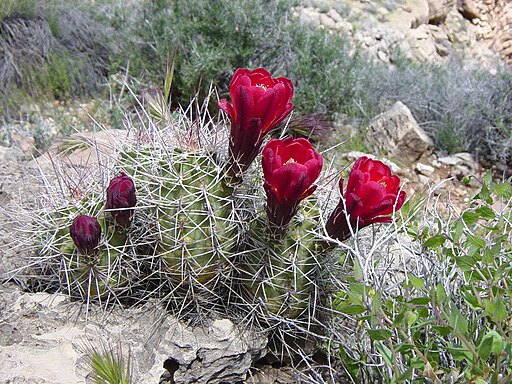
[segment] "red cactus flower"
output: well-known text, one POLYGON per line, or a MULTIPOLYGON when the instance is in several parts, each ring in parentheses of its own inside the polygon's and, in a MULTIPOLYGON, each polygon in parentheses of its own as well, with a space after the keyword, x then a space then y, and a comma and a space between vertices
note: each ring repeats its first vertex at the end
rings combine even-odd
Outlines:
POLYGON ((303 138, 295 139, 288 137, 283 140, 273 139, 266 145, 263 151, 262 165, 265 179, 264 186, 267 196, 267 214, 270 222, 280 227, 286 226, 296 212, 299 203, 314 192, 317 186, 313 184, 320 174, 323 160, 320 154, 316 153, 309 141, 303 138))
POLYGON ((218 107, 229 115, 231 122, 231 128, 229 148, 230 160, 238 165, 237 173, 243 173, 249 166, 257 155, 265 136, 289 115, 294 107, 291 101, 294 90, 292 82, 285 77, 277 78, 272 78, 269 72, 262 68, 258 68, 253 71, 246 69, 237 69, 230 83, 230 91, 232 104, 225 99, 219 100, 218 107))
POLYGON ((112 179, 106 192, 107 196, 105 208, 112 211, 110 213, 116 222, 122 227, 127 228, 130 226, 133 215, 133 208, 136 204, 136 196, 134 183, 132 179, 124 173, 121 173, 121 175, 112 179))
POLYGON ((70 234, 73 241, 79 252, 85 255, 94 255, 97 251, 96 247, 99 243, 101 235, 101 228, 96 217, 86 216, 79 216, 74 219, 70 229, 70 234))
POLYGON ((343 178, 339 183, 340 191, 343 196, 338 205, 330 216, 326 224, 327 233, 333 238, 343 241, 351 235, 350 228, 359 229, 374 223, 387 223, 391 222, 390 214, 400 209, 406 198, 405 192, 400 190, 400 180, 398 176, 392 175, 389 167, 380 161, 361 156, 355 163, 349 176, 346 190, 343 194, 343 178), (349 219, 347 222, 347 214, 349 219))

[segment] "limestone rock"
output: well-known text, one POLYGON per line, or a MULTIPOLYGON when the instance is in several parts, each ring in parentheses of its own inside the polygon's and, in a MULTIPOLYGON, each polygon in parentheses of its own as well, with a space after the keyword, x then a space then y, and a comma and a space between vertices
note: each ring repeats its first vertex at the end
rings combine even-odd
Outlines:
POLYGON ((333 0, 317 1, 306 1, 293 9, 293 16, 303 23, 314 27, 327 29, 331 33, 339 33, 366 50, 370 56, 385 63, 392 63, 402 58, 420 61, 441 62, 453 53, 463 61, 465 68, 484 68, 495 74, 502 58, 507 63, 512 63, 512 1, 504 0, 407 0, 386 2, 386 5, 366 0, 339 2, 333 0))
POLYGON ((402 7, 392 12, 387 16, 388 24, 389 25, 404 32, 412 28, 416 28, 421 25, 428 23, 429 17, 429 4, 427 0, 408 0, 402 7))
POLYGON ((431 154, 433 150, 433 142, 418 124, 407 107, 402 102, 397 102, 391 109, 379 115, 373 119, 368 128, 369 142, 376 143, 377 150, 381 152, 388 153, 392 156, 404 161, 413 164, 423 157, 431 154))
POLYGON ((492 43, 492 47, 501 54, 501 55, 508 64, 512 64, 512 2, 506 1, 493 0, 491 4, 487 8, 489 12, 490 36, 492 43))
POLYGON ((481 16, 477 1, 473 0, 459 0, 458 7, 459 10, 461 14, 465 17, 469 19, 476 19, 481 18, 481 16))
POLYGON ((133 376, 133 383, 157 384, 164 371, 164 362, 168 367, 172 361, 176 362, 173 378, 175 383, 235 383, 246 379, 248 370, 264 351, 267 341, 265 334, 239 329, 230 320, 222 319, 195 327, 180 322, 168 314, 155 303, 148 303, 144 306, 125 309, 111 307, 108 313, 94 305, 90 305, 87 320, 84 312, 85 306, 81 303, 72 301, 65 295, 38 293, 24 293, 12 286, 0 286, 0 383, 79 384, 90 383, 86 352, 91 345, 97 348, 120 345, 125 355, 130 353, 133 376))
POLYGON ((448 166, 455 166, 461 164, 462 164, 463 160, 458 157, 454 156, 445 156, 443 157, 439 157, 437 160, 440 164, 448 166))
POLYGON ((418 162, 415 166, 415 170, 420 174, 426 176, 431 176, 434 172, 435 171, 434 167, 430 166, 430 165, 418 162))
POLYGON ((454 6, 456 2, 455 0, 428 0, 429 12, 429 24, 439 24, 443 22, 450 11, 454 6))
POLYGON ((437 54, 437 49, 435 40, 433 36, 431 35, 429 25, 422 25, 416 29, 412 29, 408 32, 407 37, 411 48, 413 52, 413 57, 418 61, 432 61, 437 54))
POLYGON ((194 328, 184 327, 170 328, 164 338, 170 360, 179 366, 174 375, 175 384, 200 383, 216 384, 225 383, 234 383, 245 379, 248 371, 254 361, 264 356, 267 341, 264 336, 240 332, 229 319, 217 320, 205 327, 194 328))
POLYGON ((363 156, 373 159, 380 160, 385 164, 390 167, 392 174, 404 175, 404 170, 397 165, 397 164, 390 160, 385 158, 381 158, 374 155, 358 151, 351 151, 346 153, 341 154, 341 158, 342 158, 351 162, 355 162, 358 159, 363 156))

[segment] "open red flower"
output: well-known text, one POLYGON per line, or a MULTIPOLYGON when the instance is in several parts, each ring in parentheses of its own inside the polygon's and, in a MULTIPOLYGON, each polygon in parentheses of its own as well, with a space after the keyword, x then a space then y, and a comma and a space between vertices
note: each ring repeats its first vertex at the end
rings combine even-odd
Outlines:
POLYGON ((280 227, 286 226, 296 212, 299 203, 314 192, 317 186, 313 184, 320 174, 323 161, 321 155, 316 152, 309 141, 303 138, 295 139, 288 137, 283 140, 273 139, 265 146, 263 153, 262 164, 265 182, 264 186, 267 196, 267 214, 270 222, 280 227))
POLYGON ((130 226, 133 215, 133 208, 136 204, 136 196, 134 183, 132 179, 124 173, 121 173, 121 175, 112 179, 110 182, 106 192, 107 196, 105 208, 112 211, 110 213, 118 225, 127 228, 130 226))
POLYGON ((79 216, 74 219, 70 229, 70 234, 73 241, 79 252, 85 255, 94 255, 97 251, 96 247, 99 243, 101 235, 101 228, 96 217, 86 216, 79 216))
POLYGON ((294 89, 291 81, 285 77, 277 78, 272 78, 269 72, 261 67, 252 71, 245 69, 237 69, 230 83, 230 92, 232 103, 225 99, 221 99, 218 103, 219 108, 229 115, 231 122, 231 128, 229 148, 230 161, 234 162, 238 165, 237 173, 243 173, 249 166, 257 155, 265 136, 289 115, 294 107, 290 102, 293 96, 294 89))
POLYGON ((348 180, 346 191, 343 194, 343 179, 338 183, 343 197, 327 221, 326 228, 330 237, 343 241, 351 235, 350 228, 359 229, 374 223, 386 223, 391 222, 390 214, 400 209, 406 198, 405 192, 400 190, 400 180, 398 176, 392 175, 389 167, 380 161, 371 159, 367 157, 361 157, 354 164, 348 180), (347 214, 349 219, 347 222, 347 214))

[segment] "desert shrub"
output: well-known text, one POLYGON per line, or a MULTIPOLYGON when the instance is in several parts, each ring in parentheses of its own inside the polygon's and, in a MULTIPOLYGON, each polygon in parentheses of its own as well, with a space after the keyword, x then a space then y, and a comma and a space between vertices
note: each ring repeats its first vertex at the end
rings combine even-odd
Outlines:
POLYGON ((361 70, 366 65, 371 65, 365 57, 358 53, 351 53, 350 43, 342 36, 326 34, 325 31, 310 29, 297 24, 288 26, 289 41, 280 54, 280 60, 284 63, 287 76, 295 80, 297 90, 295 100, 300 114, 321 113, 331 118, 341 114, 360 117, 358 103, 367 104, 367 95, 359 80, 361 70))
POLYGON ((402 59, 392 67, 374 61, 350 45, 345 38, 298 23, 290 14, 293 1, 283 1, 267 3, 259 1, 239 2, 194 0, 190 2, 176 1, 145 2, 143 7, 144 23, 134 30, 136 41, 144 43, 134 50, 138 58, 132 58, 132 69, 149 73, 153 79, 163 71, 170 51, 176 63, 177 75, 174 81, 174 100, 185 106, 200 87, 207 89, 212 81, 219 89, 221 96, 225 96, 232 68, 264 66, 277 74, 291 78, 297 85, 296 100, 298 114, 321 113, 332 119, 344 116, 354 119, 363 127, 377 114, 399 99, 408 106, 419 123, 433 139, 438 149, 445 152, 470 151, 489 161, 511 163, 511 98, 512 71, 502 66, 494 76, 485 70, 469 69, 455 59, 443 65, 413 63, 402 59))
POLYGON ((116 16, 109 19, 110 24, 117 24, 129 17, 134 17, 135 21, 131 26, 125 25, 129 38, 124 44, 125 48, 117 59, 118 63, 129 60, 131 73, 137 77, 142 76, 149 81, 158 83, 170 55, 175 65, 176 73, 173 83, 174 101, 182 105, 187 105, 199 89, 205 91, 212 82, 226 91, 233 68, 265 66, 271 70, 280 65, 276 51, 280 47, 277 43, 287 22, 288 15, 292 2, 288 0, 265 2, 255 0, 247 1, 229 1, 225 0, 207 1, 203 0, 185 1, 170 1, 163 0, 154 2, 145 1, 134 12, 135 16, 116 12, 116 16))
MULTIPOLYGON (((212 82, 218 89, 220 97, 225 97, 234 67, 265 67, 280 76, 287 76, 295 82, 297 90, 295 100, 297 115, 322 114, 329 119, 347 118, 362 128, 377 114, 399 100, 406 104, 420 124, 433 139, 438 149, 445 152, 470 151, 490 162, 499 162, 511 165, 511 96, 512 72, 503 66, 495 76, 484 70, 467 69, 457 59, 443 65, 419 64, 403 59, 391 67, 372 60, 341 37, 300 23, 290 15, 296 0, 262 1, 195 0, 191 1, 143 1, 128 8, 108 0, 74 8, 61 2, 40 3, 34 0, 24 0, 18 2, 6 1, 0 7, 0 90, 3 94, 0 112, 5 116, 15 111, 17 103, 7 99, 23 100, 12 85, 32 95, 48 94, 52 97, 67 98, 95 93, 107 73, 125 71, 143 84, 159 84, 162 73, 170 60, 174 63, 176 71, 173 81, 173 106, 186 105, 199 92, 202 99, 212 82), (113 49, 109 51, 106 34, 113 49)), ((216 111, 215 101, 211 100, 210 111, 216 111)))
MULTIPOLYGON (((295 1, 283 0, 275 2, 218 0, 213 2, 202 0, 170 2, 166 1, 144 2, 130 14, 113 9, 102 12, 105 22, 125 28, 127 38, 113 62, 129 64, 130 75, 158 85, 162 73, 169 60, 173 61, 175 68, 172 99, 174 104, 186 105, 200 90, 200 99, 212 82, 217 87, 220 97, 227 96, 229 80, 235 67, 257 68, 261 66, 267 68, 277 75, 292 78, 296 85, 296 94, 294 101, 298 115, 319 114, 331 119, 341 114, 356 115, 361 108, 369 114, 372 109, 365 91, 358 80, 362 69, 372 65, 363 55, 351 53, 351 47, 344 37, 329 34, 310 26, 301 25, 290 16, 295 1)), ((213 99, 210 108, 212 112, 217 111, 213 99)))
POLYGON ((481 190, 460 214, 454 211, 439 215, 435 202, 429 201, 426 213, 420 207, 418 198, 410 201, 402 208, 403 220, 398 232, 399 245, 396 249, 387 248, 377 240, 366 246, 354 247, 349 253, 349 259, 353 261, 353 271, 335 300, 340 316, 358 337, 344 340, 336 348, 356 382, 436 382, 509 383, 511 378, 512 336, 510 329, 512 306, 510 287, 512 283, 511 264, 512 249, 510 245, 512 189, 510 182, 492 182, 489 174, 484 178, 481 190))
POLYGON ((5 0, 0 3, 0 21, 8 18, 19 17, 23 17, 32 18, 36 16, 37 12, 37 0, 5 0))
POLYGON ((461 151, 468 151, 479 155, 482 159, 492 162, 499 161, 510 164, 512 157, 511 139, 512 135, 512 70, 501 66, 494 75, 485 70, 467 69, 456 59, 445 65, 402 63, 394 68, 374 68, 370 71, 363 71, 359 80, 363 85, 372 104, 383 110, 392 103, 399 100, 408 106, 416 119, 434 141, 438 149, 450 153, 461 151))
POLYGON ((63 3, 52 3, 43 7, 41 3, 35 3, 30 12, 22 12, 21 5, 27 1, 18 4, 18 11, 11 11, 8 17, 0 18, 0 55, 1 59, 0 72, 0 91, 2 101, 0 108, 3 117, 11 117, 17 112, 9 102, 13 93, 25 93, 35 98, 50 96, 59 99, 68 99, 74 97, 94 94, 105 80, 109 63, 109 51, 105 29, 93 20, 85 11, 67 6, 63 3))

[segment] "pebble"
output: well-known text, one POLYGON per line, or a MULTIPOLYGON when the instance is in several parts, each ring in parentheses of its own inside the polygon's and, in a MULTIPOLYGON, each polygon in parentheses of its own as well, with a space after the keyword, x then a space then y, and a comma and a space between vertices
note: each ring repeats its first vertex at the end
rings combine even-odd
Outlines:
POLYGON ((416 163, 415 168, 416 172, 417 172, 422 175, 429 176, 431 176, 434 172, 435 171, 434 167, 431 166, 426 164, 420 163, 416 163))

